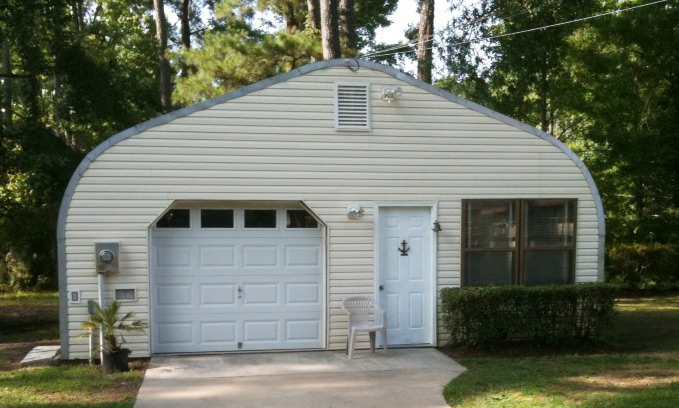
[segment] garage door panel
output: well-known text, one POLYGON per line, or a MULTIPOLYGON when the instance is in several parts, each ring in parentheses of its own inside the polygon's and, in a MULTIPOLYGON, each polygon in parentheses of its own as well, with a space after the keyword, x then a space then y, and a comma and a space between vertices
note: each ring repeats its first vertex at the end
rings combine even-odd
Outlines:
POLYGON ((237 323, 236 318, 232 320, 228 320, 204 322, 200 322, 200 344, 205 345, 210 344, 214 345, 232 347, 237 346, 236 334, 237 328, 237 323))
POLYGON ((200 307, 208 307, 212 308, 221 306, 232 307, 236 305, 237 294, 237 288, 235 284, 202 283, 203 284, 199 284, 200 302, 200 307))
POLYGON ((159 306, 189 306, 193 305, 192 286, 191 284, 158 284, 156 287, 156 304, 159 306))
POLYGON ((279 249, 278 245, 270 245, 266 246, 262 245, 242 245, 242 257, 243 261, 242 266, 244 270, 251 268, 271 267, 272 268, 277 269, 281 267, 281 263, 279 257, 279 249))
POLYGON ((285 247, 285 255, 284 267, 308 268, 313 268, 313 270, 319 269, 321 265, 321 256, 320 247, 317 245, 289 245, 285 247))
POLYGON ((199 254, 199 266, 202 271, 209 269, 220 269, 224 268, 229 269, 236 267, 236 261, 237 245, 201 245, 198 250, 199 254))

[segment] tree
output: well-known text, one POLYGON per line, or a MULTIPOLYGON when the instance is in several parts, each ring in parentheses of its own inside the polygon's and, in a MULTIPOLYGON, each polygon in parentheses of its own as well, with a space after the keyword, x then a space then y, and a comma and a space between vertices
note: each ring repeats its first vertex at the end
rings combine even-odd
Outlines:
POLYGON ((319 0, 307 0, 307 6, 309 25, 311 29, 316 30, 320 30, 321 26, 320 18, 320 5, 319 0))
POLYGON ((339 58, 341 57, 338 21, 338 0, 320 0, 321 30, 321 34, 323 57, 324 60, 339 58))
POLYGON ((0 62, 12 81, 3 81, 1 102, 6 105, 5 114, 11 114, 11 126, 0 129, 0 287, 27 288, 38 286, 56 288, 56 222, 59 205, 67 182, 83 155, 113 133, 157 115, 161 110, 158 99, 157 63, 152 16, 146 0, 100 0, 92 7, 79 0, 53 0, 48 2, 0 1, 0 30, 4 51, 0 62))
POLYGON ((560 2, 513 0, 488 0, 462 10, 461 17, 453 22, 445 45, 446 61, 452 75, 437 84, 551 133, 566 143, 581 156, 593 174, 601 193, 606 211, 608 243, 645 242, 677 243, 679 239, 679 151, 677 142, 679 123, 679 80, 677 76, 679 36, 676 29, 679 10, 671 5, 657 5, 595 19, 512 35, 502 35, 556 24, 615 9, 615 5, 592 0, 560 2), (499 36, 495 39, 478 42, 473 38, 499 36))
POLYGON ((171 111, 172 106, 172 76, 171 69, 167 54, 168 32, 164 9, 164 0, 153 0, 156 31, 157 50, 160 79, 160 89, 161 103, 165 112, 171 111))
POLYGON ((354 0, 339 0, 339 29, 341 38, 344 40, 346 48, 351 52, 356 52, 358 45, 358 38, 356 30, 355 12, 354 5, 354 0))
MULTIPOLYGON (((189 16, 191 5, 191 0, 180 0, 180 9, 179 13, 181 36, 181 48, 183 52, 188 51, 191 47, 191 39, 190 16, 189 16)), ((180 68, 182 77, 188 76, 188 67, 185 62, 181 60, 180 68)))
POLYGON ((434 36, 434 0, 420 0, 419 5, 420 17, 418 35, 417 58, 417 79, 430 83, 432 82, 433 54, 434 36))

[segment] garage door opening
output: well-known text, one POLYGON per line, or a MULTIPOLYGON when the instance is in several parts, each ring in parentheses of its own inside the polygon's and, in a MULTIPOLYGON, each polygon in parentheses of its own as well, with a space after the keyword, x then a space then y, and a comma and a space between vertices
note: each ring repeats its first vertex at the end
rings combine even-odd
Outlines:
POLYGON ((189 203, 177 202, 150 227, 151 265, 151 340, 153 353, 176 353, 299 349, 314 349, 325 348, 325 276, 324 225, 300 203, 189 203))

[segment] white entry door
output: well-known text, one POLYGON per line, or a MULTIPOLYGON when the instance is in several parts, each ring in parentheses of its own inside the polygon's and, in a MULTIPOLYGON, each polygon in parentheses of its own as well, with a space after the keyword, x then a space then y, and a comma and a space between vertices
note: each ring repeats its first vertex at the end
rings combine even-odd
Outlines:
POLYGON ((379 303, 387 312, 387 336, 389 345, 432 344, 432 327, 433 321, 431 295, 432 289, 431 254, 432 231, 429 226, 431 207, 380 207, 378 224, 379 232, 379 258, 378 283, 379 303))

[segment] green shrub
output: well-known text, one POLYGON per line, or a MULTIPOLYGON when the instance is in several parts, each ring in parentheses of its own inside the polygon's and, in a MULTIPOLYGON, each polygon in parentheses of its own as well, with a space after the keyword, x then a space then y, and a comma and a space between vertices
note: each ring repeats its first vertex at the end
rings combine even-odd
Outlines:
POLYGON ((616 288, 610 285, 589 283, 573 285, 522 287, 524 286, 445 288, 441 292, 444 326, 451 334, 451 345, 465 345, 469 346, 497 344, 502 342, 525 340, 536 343, 552 344, 596 339, 612 317, 615 300, 616 288))
POLYGON ((608 249, 606 265, 606 278, 607 282, 620 282, 626 287, 637 289, 652 287, 665 288, 679 286, 679 246, 666 244, 652 243, 637 243, 633 244, 620 244, 608 249))

